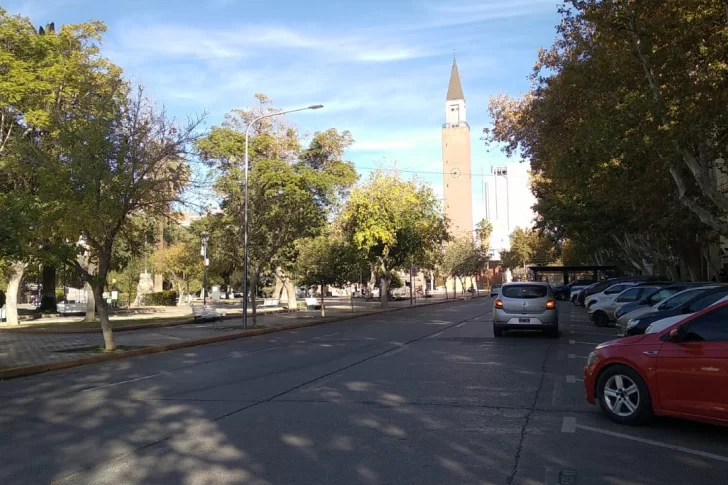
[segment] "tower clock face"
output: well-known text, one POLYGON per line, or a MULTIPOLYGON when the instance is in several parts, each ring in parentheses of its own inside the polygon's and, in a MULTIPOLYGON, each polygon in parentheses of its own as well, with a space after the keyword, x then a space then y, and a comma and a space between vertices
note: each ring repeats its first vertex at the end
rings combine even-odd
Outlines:
POLYGON ((450 171, 451 178, 459 178, 461 174, 461 169, 457 168, 455 168, 450 171))

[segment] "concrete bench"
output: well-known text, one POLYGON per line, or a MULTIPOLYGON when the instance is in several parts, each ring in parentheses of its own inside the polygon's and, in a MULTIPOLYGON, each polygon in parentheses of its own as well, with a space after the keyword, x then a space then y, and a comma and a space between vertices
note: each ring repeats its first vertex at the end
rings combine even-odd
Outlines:
POLYGON ((305 299, 305 302, 307 310, 314 310, 322 308, 320 302, 317 298, 309 297, 305 299))
POLYGON ((264 301, 260 308, 276 308, 280 307, 280 300, 278 299, 264 299, 264 301))
POLYGON ((216 320, 223 321, 225 314, 217 311, 213 306, 207 305, 192 305, 193 316, 194 320, 216 320))

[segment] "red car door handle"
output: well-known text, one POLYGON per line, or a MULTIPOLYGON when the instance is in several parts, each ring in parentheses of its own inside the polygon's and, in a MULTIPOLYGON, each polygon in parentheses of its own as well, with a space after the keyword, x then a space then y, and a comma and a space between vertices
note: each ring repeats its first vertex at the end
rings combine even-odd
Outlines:
POLYGON ((643 354, 646 355, 650 356, 654 356, 659 354, 659 351, 644 351, 643 354))

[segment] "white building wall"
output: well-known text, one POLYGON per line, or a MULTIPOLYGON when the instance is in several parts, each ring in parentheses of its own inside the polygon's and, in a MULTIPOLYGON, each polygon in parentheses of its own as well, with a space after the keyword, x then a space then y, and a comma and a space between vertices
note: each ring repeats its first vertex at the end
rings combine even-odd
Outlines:
POLYGON ((517 227, 525 229, 533 227, 535 216, 532 207, 536 201, 530 189, 530 166, 525 163, 515 163, 496 167, 492 167, 491 174, 486 175, 485 187, 486 197, 486 219, 490 221, 493 227, 493 232, 491 238, 491 258, 500 260, 500 252, 510 250, 510 236, 517 227))

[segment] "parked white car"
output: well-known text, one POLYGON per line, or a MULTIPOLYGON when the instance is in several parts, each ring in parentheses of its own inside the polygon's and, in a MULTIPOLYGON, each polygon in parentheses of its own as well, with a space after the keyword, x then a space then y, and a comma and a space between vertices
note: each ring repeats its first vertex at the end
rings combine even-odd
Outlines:
POLYGON ((578 306, 579 304, 579 297, 588 286, 575 286, 571 288, 570 299, 573 304, 578 306))
POLYGON ((585 300, 585 306, 588 308, 595 303, 607 299, 612 299, 617 297, 621 293, 627 289, 632 287, 640 282, 634 281, 632 282, 628 282, 618 283, 609 287, 602 292, 591 295, 585 300))
POLYGON ((660 286, 638 285, 626 289, 620 293, 612 297, 606 297, 590 306, 588 312, 590 318, 598 326, 606 326, 611 322, 615 320, 615 311, 622 305, 628 303, 636 302, 646 294, 650 294, 660 286))
POLYGON ((71 314, 85 314, 87 310, 87 302, 80 302, 70 301, 68 302, 62 302, 57 304, 57 312, 63 316, 71 314))

